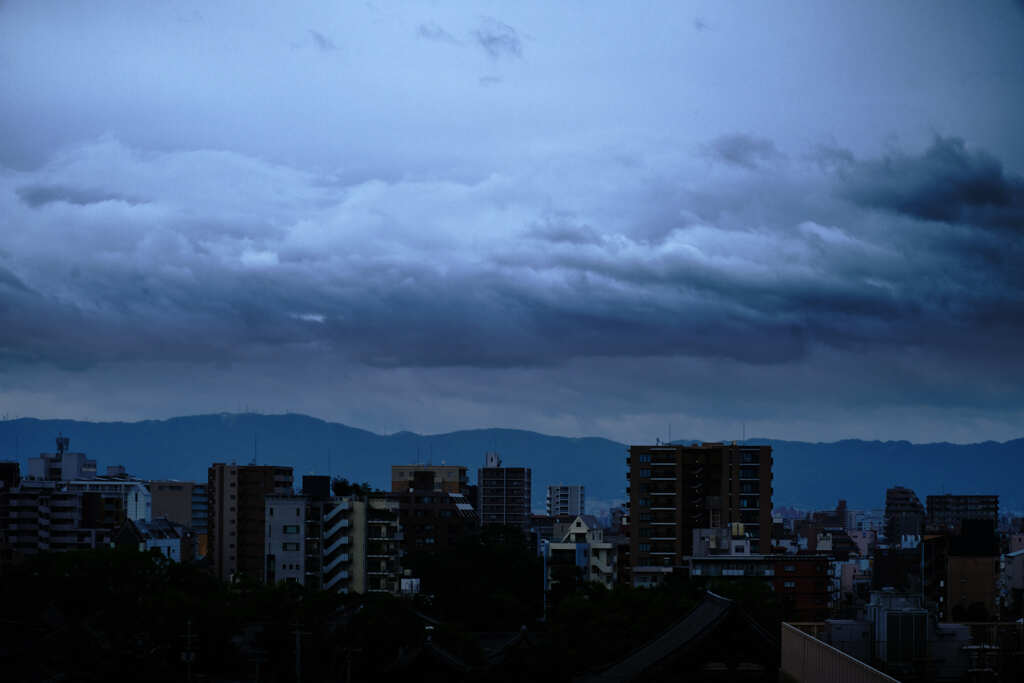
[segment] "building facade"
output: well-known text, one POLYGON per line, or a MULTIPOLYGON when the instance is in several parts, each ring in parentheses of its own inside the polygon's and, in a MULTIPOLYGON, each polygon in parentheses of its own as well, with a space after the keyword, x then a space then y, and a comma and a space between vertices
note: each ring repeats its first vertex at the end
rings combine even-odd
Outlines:
POLYGON ((478 470, 477 489, 477 510, 479 514, 481 525, 504 525, 515 526, 527 531, 530 524, 530 506, 532 493, 530 468, 520 467, 503 467, 499 455, 494 452, 488 452, 485 459, 485 467, 478 470))
POLYGON ((406 491, 413 487, 415 479, 423 473, 428 473, 432 479, 432 488, 451 493, 465 493, 468 485, 467 467, 459 465, 430 465, 419 464, 415 465, 391 465, 391 491, 395 493, 406 491))
POLYGON ((263 580, 265 571, 265 533, 266 523, 265 496, 270 495, 286 495, 292 493, 292 468, 275 466, 239 466, 235 464, 215 463, 209 468, 207 485, 209 524, 208 551, 212 556, 216 576, 225 581, 239 574, 244 574, 258 580, 263 580))
POLYGON ((739 522, 750 539, 753 552, 768 553, 771 549, 772 503, 772 447, 714 443, 691 445, 668 444, 631 446, 628 458, 628 523, 631 545, 631 566, 634 585, 646 585, 660 580, 660 576, 686 566, 686 557, 693 555, 693 530, 698 529, 716 529, 739 522))
POLYGON ((288 582, 339 593, 398 592, 401 578, 400 545, 402 536, 398 518, 398 504, 380 494, 365 496, 329 496, 329 479, 325 477, 304 477, 303 495, 270 495, 265 498, 267 529, 264 552, 265 580, 269 583, 288 582), (313 479, 325 480, 320 488, 313 479))
POLYGON ((547 489, 546 502, 546 514, 551 517, 564 516, 577 516, 585 514, 585 493, 583 485, 561 485, 553 486, 549 485, 547 489))
POLYGON ((914 491, 905 487, 897 486, 886 490, 885 519, 885 534, 889 545, 900 544, 904 536, 920 536, 923 530, 926 511, 914 491))
POLYGON ((611 589, 618 580, 618 566, 617 547, 612 541, 604 539, 604 533, 596 518, 590 515, 580 515, 573 520, 560 540, 546 543, 546 566, 548 585, 557 577, 559 567, 570 567, 577 571, 581 579, 587 582, 595 582, 611 589))
POLYGON ((994 528, 998 525, 999 509, 999 495, 944 495, 927 495, 927 526, 930 531, 942 531, 959 533, 964 519, 990 521, 994 528))
POLYGON ((399 520, 402 528, 402 551, 405 556, 418 552, 429 551, 443 552, 454 548, 462 537, 478 532, 480 525, 479 516, 470 501, 461 493, 447 491, 439 481, 429 472, 417 472, 411 487, 401 492, 393 492, 387 496, 398 505, 399 520))

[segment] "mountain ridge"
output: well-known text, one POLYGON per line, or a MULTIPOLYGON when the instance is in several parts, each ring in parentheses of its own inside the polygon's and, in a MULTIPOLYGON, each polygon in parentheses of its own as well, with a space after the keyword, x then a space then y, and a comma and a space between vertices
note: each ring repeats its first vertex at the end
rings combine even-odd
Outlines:
MULTIPOLYGON (((505 464, 531 466, 534 510, 543 509, 546 484, 583 483, 594 511, 625 499, 627 445, 601 436, 563 437, 519 429, 485 428, 426 434, 403 430, 387 435, 302 414, 215 413, 133 421, 98 422, 61 419, 22 418, 0 421, 0 459, 17 459, 25 468, 28 457, 52 450, 58 431, 71 438, 71 448, 95 458, 102 473, 107 465, 122 464, 137 477, 204 480, 210 462, 231 462, 292 465, 297 483, 305 473, 329 473, 386 488, 390 487, 390 465, 430 461, 463 464, 470 468, 472 481, 488 450, 498 450, 505 464)), ((999 493, 1003 511, 1024 509, 1024 495, 1014 482, 1024 481, 1024 438, 1003 442, 988 441, 970 444, 844 439, 832 442, 805 442, 757 437, 743 442, 772 445, 775 462, 773 504, 832 508, 841 497, 853 507, 882 507, 887 486, 908 485, 923 499, 933 493, 999 493), (957 490, 948 492, 946 483, 958 482, 957 490), (990 467, 976 467, 985 457, 990 467)), ((701 439, 675 439, 672 443, 692 443, 701 439)))

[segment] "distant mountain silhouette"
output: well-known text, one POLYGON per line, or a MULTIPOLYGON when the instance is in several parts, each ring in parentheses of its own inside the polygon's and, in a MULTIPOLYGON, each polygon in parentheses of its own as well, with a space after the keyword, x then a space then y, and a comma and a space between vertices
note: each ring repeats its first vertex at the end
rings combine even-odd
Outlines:
MULTIPOLYGON (((420 462, 468 465, 472 482, 487 450, 499 451, 505 464, 532 467, 533 509, 543 509, 546 484, 583 483, 592 508, 625 499, 627 445, 603 438, 568 438, 510 429, 480 429, 425 436, 406 431, 383 435, 298 414, 270 415, 247 413, 192 416, 135 422, 91 422, 24 418, 0 422, 0 459, 18 459, 25 468, 28 457, 54 450, 54 440, 59 432, 71 438, 71 449, 95 457, 102 473, 107 465, 124 464, 130 473, 143 477, 205 480, 210 462, 228 462, 291 465, 298 483, 302 474, 327 473, 385 488, 390 487, 390 465, 420 462)), ((998 493, 1002 510, 1024 510, 1024 439, 963 445, 845 440, 832 443, 817 443, 749 438, 747 442, 773 445, 775 461, 774 503, 813 508, 833 507, 840 497, 855 508, 883 507, 886 488, 897 484, 912 487, 920 497, 936 493, 998 493)))

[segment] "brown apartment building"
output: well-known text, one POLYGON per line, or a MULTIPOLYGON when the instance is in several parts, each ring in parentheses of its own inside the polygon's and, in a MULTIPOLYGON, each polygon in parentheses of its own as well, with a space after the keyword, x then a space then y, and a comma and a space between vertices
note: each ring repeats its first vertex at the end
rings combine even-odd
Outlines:
POLYGON ((964 520, 983 520, 992 523, 993 527, 998 526, 999 503, 998 495, 944 495, 927 495, 927 526, 929 530, 959 533, 964 520))
POLYGON ((244 574, 260 581, 264 580, 265 562, 265 496, 270 495, 289 495, 293 493, 293 476, 291 467, 268 466, 240 466, 233 464, 215 463, 208 469, 209 523, 208 551, 212 555, 216 575, 224 581, 237 574, 244 574))
POLYGON ((732 523, 740 522, 751 540, 751 551, 766 554, 771 552, 772 492, 772 447, 716 443, 696 445, 661 444, 632 446, 627 457, 630 545, 634 581, 649 583, 652 578, 686 566, 684 558, 693 554, 692 530, 724 527, 732 523))
POLYGON ((391 465, 391 492, 396 493, 407 492, 414 487, 414 482, 421 473, 429 473, 432 477, 432 488, 450 493, 467 493, 468 481, 467 467, 463 465, 439 465, 416 464, 412 465, 391 465))

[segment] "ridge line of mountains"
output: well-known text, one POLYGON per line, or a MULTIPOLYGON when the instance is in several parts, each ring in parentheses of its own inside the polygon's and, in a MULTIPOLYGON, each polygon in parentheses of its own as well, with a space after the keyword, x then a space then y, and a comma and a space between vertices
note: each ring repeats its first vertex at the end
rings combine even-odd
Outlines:
MULTIPOLYGON (((404 431, 384 435, 299 414, 222 413, 130 422, 102 422, 25 418, 0 421, 0 459, 19 460, 24 471, 29 457, 53 450, 58 432, 71 439, 70 451, 83 452, 97 461, 100 474, 110 465, 124 465, 129 473, 147 479, 205 480, 211 462, 228 462, 291 465, 298 485, 303 474, 331 474, 389 489, 391 465, 428 462, 467 465, 473 482, 487 450, 499 452, 505 465, 532 467, 533 509, 542 512, 547 484, 584 484, 589 512, 598 512, 625 499, 627 444, 600 437, 562 437, 515 429, 488 428, 427 435, 404 431)), ((772 445, 774 460, 774 505, 829 510, 842 497, 853 508, 883 508, 886 488, 899 484, 912 488, 924 502, 926 495, 942 493, 999 494, 1001 511, 1024 511, 1024 438, 1005 442, 912 444, 906 441, 867 441, 848 439, 828 443, 752 438, 742 442, 772 445)), ((694 443, 701 439, 675 439, 673 443, 694 443)))

